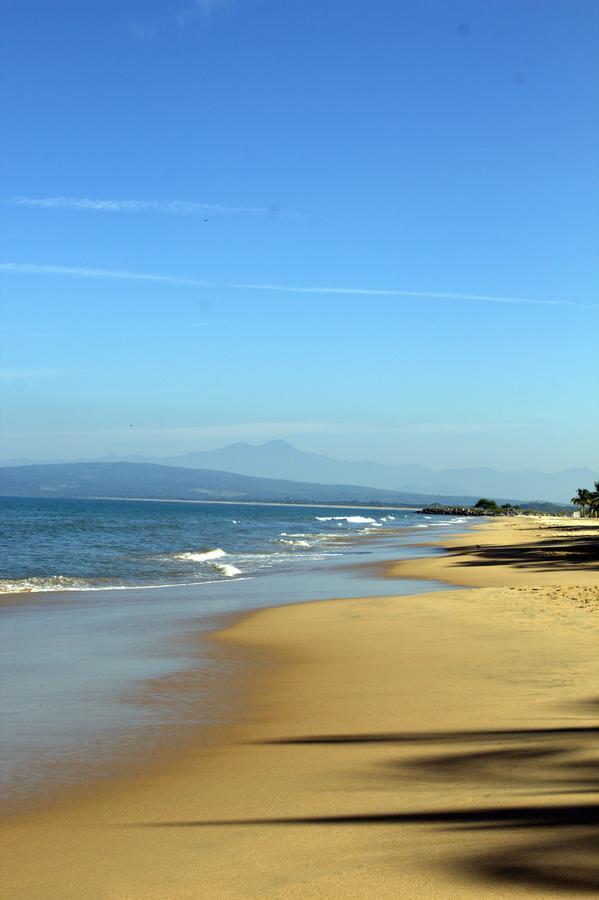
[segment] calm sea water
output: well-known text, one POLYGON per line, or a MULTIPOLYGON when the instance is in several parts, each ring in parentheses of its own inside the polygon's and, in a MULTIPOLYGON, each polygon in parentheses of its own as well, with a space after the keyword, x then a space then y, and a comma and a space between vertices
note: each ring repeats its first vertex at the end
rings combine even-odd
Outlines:
POLYGON ((465 527, 464 520, 421 516, 412 512, 363 509, 113 501, 8 499, 0 500, 0 591, 11 601, 0 608, 2 652, 0 666, 1 742, 0 781, 9 809, 25 807, 50 787, 62 792, 70 782, 103 777, 115 768, 115 761, 132 758, 143 744, 150 746, 193 725, 218 721, 221 714, 214 701, 222 667, 234 664, 217 657, 201 636, 218 626, 225 614, 314 599, 410 593, 441 588, 439 584, 378 577, 370 566, 354 565, 436 552, 413 545, 465 527), (192 696, 176 687, 193 670, 210 676, 192 696))

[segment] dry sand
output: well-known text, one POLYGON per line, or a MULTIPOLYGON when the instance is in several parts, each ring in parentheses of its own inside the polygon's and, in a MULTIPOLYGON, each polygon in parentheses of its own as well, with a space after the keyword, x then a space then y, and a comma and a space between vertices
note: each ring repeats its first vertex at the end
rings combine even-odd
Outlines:
POLYGON ((486 520, 483 526, 476 525, 469 532, 431 546, 439 546, 450 552, 433 558, 400 561, 389 566, 391 573, 404 578, 440 579, 450 584, 477 587, 524 585, 597 585, 599 580, 597 541, 599 537, 599 525, 595 519, 580 520, 546 516, 521 516, 486 520))
POLYGON ((331 601, 267 610, 246 617, 220 635, 219 641, 254 658, 244 686, 246 701, 244 720, 221 730, 210 743, 198 732, 180 753, 156 762, 149 771, 116 781, 55 808, 6 821, 3 837, 3 897, 45 900, 212 898, 488 898, 586 896, 599 890, 599 768, 597 764, 599 686, 599 592, 591 542, 597 533, 584 522, 517 519, 492 523, 452 543, 468 547, 464 554, 399 564, 402 575, 444 578, 487 587, 405 597, 331 601))

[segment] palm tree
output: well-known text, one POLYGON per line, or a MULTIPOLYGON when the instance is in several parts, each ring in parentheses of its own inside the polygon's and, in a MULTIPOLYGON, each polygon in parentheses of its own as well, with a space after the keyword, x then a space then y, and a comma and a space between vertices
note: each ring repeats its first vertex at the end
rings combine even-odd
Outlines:
MULTIPOLYGON (((588 507, 592 508, 593 494, 585 488, 579 488, 577 491, 577 495, 571 499, 571 503, 580 507, 581 514, 584 518, 586 508, 588 507)), ((599 483, 594 486, 598 487, 599 483)))
POLYGON ((594 491, 589 492, 590 497, 589 504, 590 512, 591 516, 595 517, 599 517, 599 481, 594 483, 594 491))

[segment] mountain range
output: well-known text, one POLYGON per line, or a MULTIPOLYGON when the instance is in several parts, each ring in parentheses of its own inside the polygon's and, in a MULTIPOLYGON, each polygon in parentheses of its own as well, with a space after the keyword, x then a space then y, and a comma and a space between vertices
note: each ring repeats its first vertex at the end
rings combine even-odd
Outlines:
MULTIPOLYGON (((567 504, 579 487, 591 487, 599 474, 588 468, 572 468, 553 473, 530 469, 502 471, 486 467, 447 469, 437 470, 418 465, 388 465, 367 460, 361 461, 338 460, 324 455, 299 450, 284 440, 272 440, 260 445, 239 442, 218 449, 199 451, 167 457, 131 456, 104 456, 87 462, 110 463, 125 462, 226 472, 255 477, 327 485, 358 485, 406 495, 428 495, 444 501, 448 498, 489 496, 496 499, 505 498, 518 501, 548 501, 567 504)), ((3 466, 31 464, 32 460, 20 459, 5 462, 3 466)), ((46 462, 63 462, 58 459, 46 462)))
POLYGON ((363 486, 336 484, 331 485, 242 475, 223 471, 188 468, 136 462, 105 462, 88 462, 36 464, 0 468, 0 495, 5 496, 64 498, 104 498, 251 501, 313 503, 335 503, 361 505, 403 505, 422 506, 441 499, 447 502, 470 505, 475 499, 471 497, 438 498, 434 496, 395 492, 363 486))

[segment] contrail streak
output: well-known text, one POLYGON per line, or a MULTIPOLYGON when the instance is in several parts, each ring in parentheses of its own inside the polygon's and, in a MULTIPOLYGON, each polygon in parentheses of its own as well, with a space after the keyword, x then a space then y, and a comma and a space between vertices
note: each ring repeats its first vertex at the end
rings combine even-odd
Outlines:
POLYGON ((428 291, 392 288, 380 288, 321 286, 302 286, 272 283, 222 282, 216 282, 181 276, 108 269, 37 264, 11 263, 0 263, 0 270, 21 274, 39 274, 119 280, 143 281, 215 289, 224 289, 301 294, 351 296, 387 297, 483 302, 507 304, 519 304, 561 306, 584 308, 598 308, 566 300, 513 297, 505 297, 483 294, 460 292, 428 291))

